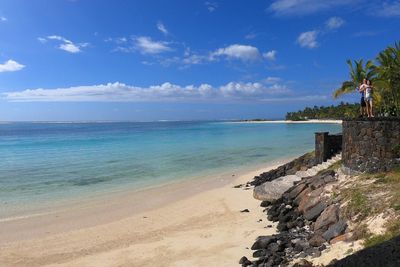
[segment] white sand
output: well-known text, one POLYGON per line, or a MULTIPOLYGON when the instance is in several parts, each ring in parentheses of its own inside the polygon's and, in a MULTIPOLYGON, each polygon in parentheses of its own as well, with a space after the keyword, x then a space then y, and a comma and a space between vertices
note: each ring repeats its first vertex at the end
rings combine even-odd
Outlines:
POLYGON ((234 185, 252 180, 255 175, 278 166, 277 165, 233 177, 228 178, 224 177, 194 180, 151 189, 142 192, 88 202, 83 205, 72 206, 52 213, 9 221, 0 222, 0 266, 41 266, 45 265, 70 266, 236 266, 240 257, 244 255, 251 258, 251 251, 245 247, 251 246, 257 236, 275 234, 275 228, 263 228, 269 224, 257 200, 253 199, 251 190, 233 188, 234 185), (250 213, 239 213, 244 209, 249 209, 250 213))

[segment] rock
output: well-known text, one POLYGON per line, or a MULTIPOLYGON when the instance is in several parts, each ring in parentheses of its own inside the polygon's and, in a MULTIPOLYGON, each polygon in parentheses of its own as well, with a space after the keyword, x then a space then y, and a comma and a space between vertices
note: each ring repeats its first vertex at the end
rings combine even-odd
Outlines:
POLYGON ((323 178, 326 184, 336 181, 335 177, 331 175, 328 175, 323 178))
POLYGON ((247 209, 242 210, 239 212, 244 213, 247 212, 245 213, 251 212, 247 209))
POLYGON ((323 238, 328 241, 329 241, 335 237, 339 236, 339 235, 343 234, 347 226, 347 223, 343 220, 339 220, 338 222, 330 226, 327 231, 323 234, 323 238))
POLYGON ((292 188, 288 193, 288 198, 290 199, 294 199, 306 188, 306 184, 305 183, 301 183, 292 188))
POLYGON ((351 238, 351 233, 345 233, 347 234, 340 235, 334 238, 330 241, 331 246, 332 245, 338 242, 347 241, 349 241, 351 238))
POLYGON ((301 252, 298 257, 303 258, 307 257, 307 254, 305 252, 301 252))
POLYGON ((280 244, 276 243, 272 243, 268 245, 268 251, 272 252, 273 253, 280 251, 282 251, 282 246, 280 244))
POLYGON ((272 236, 259 236, 256 240, 256 242, 252 245, 251 249, 253 250, 266 249, 270 243, 274 242, 276 241, 276 237, 272 236))
POLYGON ((329 227, 330 225, 334 224, 338 221, 339 217, 339 207, 335 205, 331 205, 326 208, 317 219, 314 226, 314 231, 321 229, 325 227, 329 227))
POLYGON ((306 188, 295 198, 293 202, 294 202, 295 205, 299 205, 303 198, 308 195, 311 191, 311 189, 307 187, 308 188, 306 188))
POLYGON ((322 252, 318 250, 314 252, 312 256, 314 258, 320 257, 322 253, 320 253, 322 252))
POLYGON ((279 223, 277 227, 277 229, 280 233, 281 232, 288 230, 287 224, 285 223, 279 223))
POLYGON ((247 259, 248 258, 244 256, 239 260, 239 264, 240 264, 244 267, 251 265, 252 265, 252 262, 247 259))
POLYGON ((242 186, 242 184, 238 184, 240 185, 236 185, 232 188, 241 188, 242 186))
POLYGON ((316 205, 320 202, 320 196, 323 190, 321 189, 323 188, 319 188, 310 192, 310 193, 304 196, 301 200, 298 207, 299 211, 303 213, 316 205))
POLYGON ((260 205, 262 207, 267 207, 271 205, 271 202, 269 201, 262 201, 260 205))
POLYGON ((325 244, 322 244, 318 249, 321 251, 323 251, 327 248, 325 244))
POLYGON ((294 182, 300 179, 301 178, 295 175, 286 175, 288 176, 281 177, 270 182, 267 182, 261 185, 255 187, 253 193, 253 197, 259 200, 275 201, 281 197, 285 191, 292 187, 294 182))
POLYGON ((322 244, 326 242, 326 241, 322 236, 317 234, 318 235, 315 235, 309 240, 309 244, 314 247, 318 247, 322 245, 322 244))
POLYGON ((304 216, 307 220, 312 221, 318 217, 324 209, 325 209, 326 205, 323 201, 320 202, 312 208, 304 213, 304 216))
POLYGON ((293 267, 313 267, 313 264, 310 262, 304 259, 301 259, 301 260, 293 265, 293 267))
POLYGON ((312 190, 313 190, 317 189, 325 185, 325 182, 323 178, 320 178, 322 177, 318 175, 313 177, 309 180, 308 184, 309 186, 312 190))
POLYGON ((297 241, 294 247, 294 250, 297 252, 306 251, 310 246, 308 242, 303 240, 299 240, 298 243, 297 241))
POLYGON ((272 253, 268 253, 266 249, 260 249, 262 250, 258 250, 253 253, 253 257, 256 258, 264 257, 268 254, 266 253, 270 254, 272 253))

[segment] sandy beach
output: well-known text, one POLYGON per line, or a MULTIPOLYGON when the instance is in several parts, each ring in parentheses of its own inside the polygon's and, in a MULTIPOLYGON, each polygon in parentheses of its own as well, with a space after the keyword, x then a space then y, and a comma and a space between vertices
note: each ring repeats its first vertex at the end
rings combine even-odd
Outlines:
POLYGON ((275 227, 265 229, 268 224, 259 202, 252 197, 252 190, 233 188, 237 184, 247 182, 260 173, 276 167, 286 161, 281 161, 267 167, 253 171, 239 174, 235 173, 172 184, 135 193, 98 200, 88 201, 82 205, 74 205, 49 213, 32 217, 0 222, 0 266, 7 266, 175 266, 236 266, 241 255, 251 256, 251 251, 246 246, 254 241, 257 236, 275 233, 275 227), (244 208, 251 211, 241 213, 244 208))

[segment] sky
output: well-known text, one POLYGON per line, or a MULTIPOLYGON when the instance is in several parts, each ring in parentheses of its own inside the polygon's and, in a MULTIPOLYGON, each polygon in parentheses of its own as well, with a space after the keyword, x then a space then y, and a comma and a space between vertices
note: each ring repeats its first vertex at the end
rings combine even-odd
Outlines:
POLYGON ((400 39, 400 0, 377 1, 373 0, 239 0, 231 1, 172 0, 120 1, 92 0, 0 0, 0 121, 126 121, 193 120, 268 118, 273 119, 283 118, 288 111, 296 111, 305 107, 337 104, 341 101, 358 102, 358 94, 348 95, 336 100, 332 99, 332 92, 348 79, 347 59, 374 59, 379 52, 400 39))

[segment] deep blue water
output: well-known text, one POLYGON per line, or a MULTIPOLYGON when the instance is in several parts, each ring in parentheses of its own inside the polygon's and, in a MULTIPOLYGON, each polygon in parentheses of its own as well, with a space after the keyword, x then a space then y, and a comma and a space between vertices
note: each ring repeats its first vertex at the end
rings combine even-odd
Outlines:
POLYGON ((314 148, 314 132, 318 131, 341 132, 341 125, 331 124, 257 124, 210 122, 165 122, 131 123, 14 123, 0 124, 0 206, 0 218, 13 209, 26 206, 72 198, 78 195, 105 194, 111 190, 115 191, 129 189, 133 190, 164 182, 204 175, 266 163, 270 161, 302 154, 314 148))

